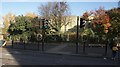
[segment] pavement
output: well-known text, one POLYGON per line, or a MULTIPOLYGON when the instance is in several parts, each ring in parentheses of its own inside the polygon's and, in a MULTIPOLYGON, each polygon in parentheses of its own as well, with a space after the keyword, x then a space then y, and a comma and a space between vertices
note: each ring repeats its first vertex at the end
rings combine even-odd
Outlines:
MULTIPOLYGON (((89 48, 90 47, 86 48, 86 53, 83 53, 83 50, 80 47, 78 51, 79 51, 78 54, 76 54, 75 49, 76 47, 74 46, 74 44, 66 43, 66 44, 64 44, 63 43, 61 44, 61 43, 56 45, 55 43, 53 43, 48 45, 48 44, 45 44, 46 46, 44 46, 44 49, 45 49, 44 52, 41 51, 41 49, 40 49, 41 48, 41 45, 38 52, 47 53, 47 54, 58 54, 58 55, 61 55, 64 54, 64 55, 74 55, 77 56, 78 55, 78 56, 88 56, 88 57, 103 57, 103 54, 104 54, 104 48, 102 48, 102 51, 101 48, 95 48, 95 49, 94 48, 89 48), (97 50, 97 49, 100 49, 100 50, 97 50), (90 51, 92 51, 91 53, 90 51), (71 45, 71 46, 68 46, 71 45), (71 46, 73 46, 71 47, 71 46), (102 52, 102 53, 101 53, 102 52)), ((20 49, 20 50, 24 50, 22 45, 18 45, 18 46, 16 45, 14 46, 15 49, 20 49), (18 47, 16 48, 16 46, 18 47)), ((34 46, 29 46, 29 48, 27 49, 27 45, 25 50, 32 50, 32 49, 30 49, 30 48, 33 48, 33 49, 38 49, 36 45, 36 48, 34 48, 34 46)))
MULTIPOLYGON (((58 46, 57 46, 46 51, 44 52, 53 53, 58 53, 59 51, 60 50, 66 47, 68 45, 66 44, 62 44, 58 46)), ((66 51, 65 55, 67 53, 66 51)), ((63 51, 63 53, 64 53, 64 52, 63 51)))
POLYGON ((1 57, 2 61, 2 65, 116 65, 120 64, 118 62, 118 60, 111 60, 110 58, 104 59, 102 58, 104 57, 94 57, 82 56, 78 54, 72 54, 74 55, 69 54, 65 54, 59 53, 58 54, 54 53, 50 53, 38 51, 25 50, 15 49, 2 48, 2 59, 1 57))
MULTIPOLYGON (((112 60, 110 57, 110 51, 109 49, 107 56, 108 54, 107 58, 108 59, 104 58, 103 54, 104 52, 104 48, 97 48, 91 47, 93 48, 86 47, 86 53, 82 53, 83 52, 81 48, 79 48, 79 51, 80 53, 76 54, 74 50, 75 50, 74 47, 75 49, 74 45, 73 45, 69 47, 70 43, 66 44, 60 44, 62 43, 58 44, 48 44, 50 45, 44 44, 46 45, 45 47, 45 51, 42 52, 41 50, 37 51, 29 50, 28 51, 26 46, 26 49, 21 49, 22 48, 21 46, 20 48, 21 45, 22 46, 20 43, 20 46, 19 45, 20 49, 13 49, 11 48, 6 47, 4 48, 0 48, 3 51, 1 52, 0 52, 2 56, 0 60, 2 59, 2 61, 0 61, 1 62, 3 63, 0 65, 116 65, 120 64, 120 60, 116 59, 117 60, 112 60)), ((34 49, 38 48, 36 44, 36 48, 29 46, 30 48, 34 48, 34 49)))
MULTIPOLYGON (((0 58, 2 58, 2 48, 0 48, 0 58)), ((0 66, 2 66, 2 59, 0 59, 0 66)))

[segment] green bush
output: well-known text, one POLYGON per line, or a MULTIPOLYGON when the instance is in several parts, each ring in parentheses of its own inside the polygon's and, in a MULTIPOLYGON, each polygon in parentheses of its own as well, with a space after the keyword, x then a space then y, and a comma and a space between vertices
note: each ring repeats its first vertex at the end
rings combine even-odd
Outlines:
POLYGON ((58 35, 48 35, 46 36, 45 37, 45 42, 61 42, 62 41, 62 37, 58 35))
MULTIPOLYGON (((67 38, 69 34, 69 40, 71 42, 76 42, 76 36, 77 38, 76 32, 70 32, 70 34, 69 32, 67 36, 66 34, 67 38)), ((78 37, 78 41, 81 42, 81 37, 79 32, 78 37)))

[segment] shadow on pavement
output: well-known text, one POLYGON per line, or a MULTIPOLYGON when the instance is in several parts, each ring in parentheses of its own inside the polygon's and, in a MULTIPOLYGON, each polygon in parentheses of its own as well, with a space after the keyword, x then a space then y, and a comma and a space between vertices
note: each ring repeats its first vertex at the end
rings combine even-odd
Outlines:
POLYGON ((76 54, 76 50, 75 47, 76 49, 75 43, 45 43, 44 46, 44 51, 41 50, 42 46, 41 47, 42 43, 31 43, 33 42, 26 43, 14 42, 13 45, 11 43, 7 43, 7 45, 2 48, 2 54, 3 52, 2 57, 3 55, 2 60, 3 58, 2 63, 4 65, 48 65, 46 64, 51 65, 65 65, 63 64, 72 65, 70 64, 76 65, 81 64, 79 65, 83 64, 94 65, 94 64, 95 63, 99 65, 103 64, 108 65, 117 65, 118 63, 118 59, 117 59, 114 61, 110 59, 111 55, 111 51, 108 46, 107 56, 105 56, 109 59, 105 60, 103 59, 104 55, 105 47, 90 47, 86 45, 85 48, 85 52, 83 52, 83 47, 79 42, 79 47, 78 52, 79 50, 78 54, 76 54), (85 60, 86 61, 83 61, 84 59, 80 58, 84 56, 85 60), (98 63, 97 60, 98 60, 100 59, 100 60, 98 63), (94 62, 93 64, 92 61, 92 60, 94 60, 94 62), (73 61, 77 62, 78 63, 74 63, 73 61), (94 57, 96 59, 93 59, 94 57), (70 57, 71 56, 73 57, 70 57), (89 59, 90 58, 92 59, 89 59), (66 63, 63 63, 64 62, 66 63))

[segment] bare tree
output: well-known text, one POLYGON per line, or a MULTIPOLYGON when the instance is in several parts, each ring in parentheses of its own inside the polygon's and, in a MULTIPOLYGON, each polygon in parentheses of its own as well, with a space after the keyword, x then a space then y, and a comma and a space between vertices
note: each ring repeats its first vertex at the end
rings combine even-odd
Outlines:
POLYGON ((60 33, 62 25, 63 26, 67 26, 68 23, 69 25, 70 20, 66 20, 68 21, 65 20, 69 18, 68 17, 66 17, 70 15, 69 11, 69 7, 67 3, 65 2, 48 2, 47 4, 43 5, 41 5, 38 9, 41 17, 49 20, 50 21, 49 24, 53 30, 54 28, 56 32, 60 33))

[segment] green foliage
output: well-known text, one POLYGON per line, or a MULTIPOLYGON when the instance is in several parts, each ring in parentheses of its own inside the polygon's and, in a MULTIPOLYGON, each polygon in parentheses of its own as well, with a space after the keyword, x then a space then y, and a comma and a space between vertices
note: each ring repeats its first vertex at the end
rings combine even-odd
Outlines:
POLYGON ((47 35, 45 38, 45 42, 61 42, 62 41, 62 37, 58 35, 47 35))
POLYGON ((99 36, 97 37, 101 38, 105 35, 106 35, 104 31, 104 29, 103 25, 99 24, 98 25, 97 23, 96 28, 92 28, 93 31, 95 36, 99 36))
POLYGON ((31 35, 32 27, 32 18, 28 17, 21 15, 23 16, 19 16, 15 17, 15 23, 12 23, 9 27, 8 31, 12 38, 16 39, 14 40, 19 40, 21 37, 23 40, 27 40, 30 35, 31 35))
POLYGON ((76 42, 76 33, 72 34, 69 34, 69 40, 73 42, 76 42))
POLYGON ((82 36, 85 35, 89 37, 93 37, 95 35, 92 29, 90 28, 88 28, 84 30, 83 31, 81 34, 82 36))
POLYGON ((108 13, 110 17, 111 27, 109 28, 108 37, 109 38, 116 37, 114 36, 120 37, 120 18, 119 20, 120 16, 120 8, 114 8, 112 9, 107 11, 107 13, 108 13))

